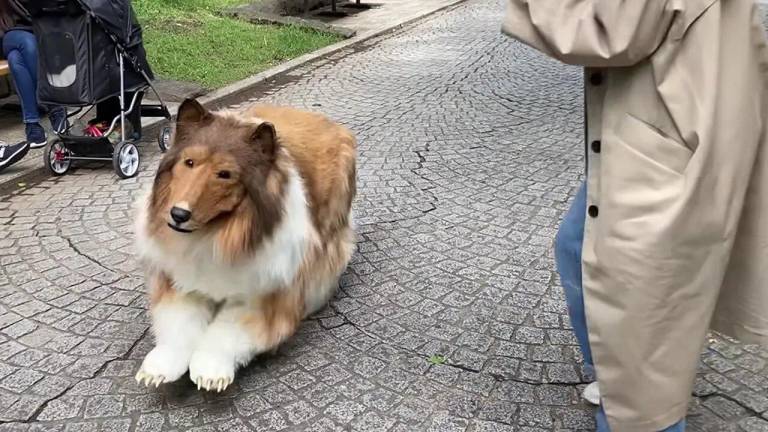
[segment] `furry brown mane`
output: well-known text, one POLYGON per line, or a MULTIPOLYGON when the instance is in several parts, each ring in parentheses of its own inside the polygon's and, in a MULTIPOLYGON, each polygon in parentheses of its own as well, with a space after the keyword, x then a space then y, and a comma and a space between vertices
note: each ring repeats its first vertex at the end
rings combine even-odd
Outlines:
POLYGON ((282 216, 282 197, 288 178, 288 172, 281 167, 282 163, 276 162, 267 176, 267 185, 273 185, 267 188, 252 181, 245 183, 247 192, 246 197, 237 209, 223 218, 220 227, 216 227, 216 252, 219 257, 230 262, 235 262, 252 254, 263 241, 271 236, 282 216))

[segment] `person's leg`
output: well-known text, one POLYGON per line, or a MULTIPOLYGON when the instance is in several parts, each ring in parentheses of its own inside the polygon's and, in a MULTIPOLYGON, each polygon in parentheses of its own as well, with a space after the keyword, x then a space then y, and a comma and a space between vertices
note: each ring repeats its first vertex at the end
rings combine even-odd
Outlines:
POLYGON ((589 344, 583 296, 581 261, 586 208, 586 183, 580 187, 570 208, 563 219, 556 237, 555 246, 555 256, 557 268, 565 294, 571 322, 583 356, 586 368, 592 371, 593 365, 591 350, 589 344))
POLYGON ((96 106, 96 120, 109 122, 120 113, 119 97, 112 97, 100 102, 96 106))
MULTIPOLYGON (((570 208, 562 222, 556 238, 555 253, 557 268, 566 297, 570 319, 584 358, 585 366, 593 371, 593 363, 591 349, 589 344, 583 294, 581 263, 583 238, 586 208, 586 184, 582 184, 570 208)), ((603 408, 599 407, 596 414, 597 432, 611 432, 603 408)), ((685 418, 660 432, 684 432, 686 425, 685 418)))
POLYGON ((22 114, 28 142, 33 148, 44 146, 46 142, 45 132, 40 123, 40 115, 37 100, 37 50, 36 39, 32 33, 24 31, 15 30, 6 33, 2 40, 4 54, 8 62, 17 92, 19 96, 22 108, 22 114))
POLYGON ((3 53, 8 62, 21 103, 23 112, 23 119, 25 123, 40 123, 40 118, 37 101, 37 49, 34 34, 24 31, 13 30, 7 33, 2 39, 3 53))
POLYGON ((675 424, 663 430, 662 432, 685 432, 686 426, 686 421, 684 418, 675 424))
MULTIPOLYGON (((611 432, 604 411, 601 406, 599 409, 596 417, 597 425, 596 432, 611 432)), ((687 420, 683 419, 673 425, 658 432, 685 432, 686 426, 686 421, 687 420)))

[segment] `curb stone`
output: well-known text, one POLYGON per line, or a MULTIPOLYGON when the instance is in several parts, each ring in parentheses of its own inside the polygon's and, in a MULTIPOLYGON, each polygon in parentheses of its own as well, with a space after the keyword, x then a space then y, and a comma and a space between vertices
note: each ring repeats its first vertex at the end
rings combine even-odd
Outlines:
MULTIPOLYGON (((202 97, 198 98, 199 102, 208 109, 215 109, 236 104, 248 99, 253 96, 244 97, 246 93, 250 93, 269 80, 275 80, 280 76, 313 62, 332 55, 345 49, 353 47, 371 39, 397 30, 431 15, 451 9, 468 0, 454 0, 447 4, 404 19, 382 29, 361 32, 350 38, 301 56, 237 82, 213 91, 202 97)), ((51 177, 42 164, 38 167, 30 169, 19 175, 6 178, 0 178, 0 197, 34 186, 51 177)), ((152 119, 143 124, 143 142, 139 146, 144 152, 159 152, 155 138, 165 119, 152 119)), ((169 107, 174 119, 176 112, 176 107, 169 107)))
POLYGON ((346 39, 354 37, 358 31, 349 28, 328 24, 318 20, 291 16, 284 16, 262 12, 252 11, 248 9, 248 5, 236 7, 225 11, 223 15, 255 24, 292 25, 300 26, 323 32, 335 34, 343 37, 346 39))

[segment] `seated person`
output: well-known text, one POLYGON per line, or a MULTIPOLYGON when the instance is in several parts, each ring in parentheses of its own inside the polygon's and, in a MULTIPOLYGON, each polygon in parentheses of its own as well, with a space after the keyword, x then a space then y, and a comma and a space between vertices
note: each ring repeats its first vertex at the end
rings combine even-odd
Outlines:
MULTIPOLYGON (((31 19, 24 5, 24 0, 0 0, 0 37, 2 41, 2 56, 7 60, 21 104, 26 136, 26 142, 13 146, 13 149, 5 149, 0 152, 0 171, 15 162, 26 154, 24 147, 37 148, 45 146, 47 142, 46 133, 40 122, 40 108, 37 102, 37 42, 32 30, 31 19)), ((53 107, 48 114, 54 131, 58 131, 66 127, 66 110, 61 107, 53 107)))

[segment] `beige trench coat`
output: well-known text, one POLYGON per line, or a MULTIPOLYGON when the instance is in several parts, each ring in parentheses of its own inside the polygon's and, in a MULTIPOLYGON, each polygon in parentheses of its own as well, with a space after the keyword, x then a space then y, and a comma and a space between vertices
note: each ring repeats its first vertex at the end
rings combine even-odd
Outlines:
POLYGON ((590 340, 608 419, 614 432, 661 430, 684 417, 708 326, 747 342, 768 345, 768 101, 768 50, 757 7, 749 0, 508 0, 504 32, 566 63, 585 66, 587 151, 588 213, 583 254, 583 279, 590 340))

